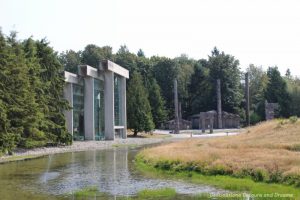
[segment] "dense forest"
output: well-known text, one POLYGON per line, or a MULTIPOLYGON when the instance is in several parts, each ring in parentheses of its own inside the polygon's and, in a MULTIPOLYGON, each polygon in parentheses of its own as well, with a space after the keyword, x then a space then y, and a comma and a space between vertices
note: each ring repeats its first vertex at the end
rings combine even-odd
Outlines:
MULTIPOLYGON (((187 118, 202 111, 216 110, 216 80, 221 79, 222 107, 224 111, 240 114, 243 124, 245 117, 244 81, 245 72, 241 71, 238 59, 233 56, 214 48, 208 57, 197 60, 190 58, 184 54, 173 59, 157 56, 147 57, 141 49, 136 53, 131 53, 124 44, 115 54, 110 46, 99 47, 93 44, 87 45, 83 50, 78 52, 71 50, 59 53, 55 52, 46 40, 34 40, 30 38, 23 40, 18 40, 14 31, 8 37, 0 32, 0 152, 10 152, 16 146, 28 148, 50 144, 69 144, 73 141, 66 129, 63 111, 71 108, 62 96, 64 83, 63 70, 76 73, 78 64, 87 64, 95 68, 102 59, 108 59, 131 71, 127 86, 127 99, 128 127, 136 131, 150 131, 165 121, 174 117, 173 83, 174 79, 178 79, 179 100, 182 106, 182 117, 187 118)), ((281 75, 277 67, 273 66, 264 71, 262 67, 251 64, 246 70, 249 74, 250 80, 250 114, 251 125, 264 120, 264 102, 279 102, 280 108, 277 113, 278 117, 287 117, 293 115, 300 116, 300 79, 293 77, 288 68, 285 75, 281 75)))

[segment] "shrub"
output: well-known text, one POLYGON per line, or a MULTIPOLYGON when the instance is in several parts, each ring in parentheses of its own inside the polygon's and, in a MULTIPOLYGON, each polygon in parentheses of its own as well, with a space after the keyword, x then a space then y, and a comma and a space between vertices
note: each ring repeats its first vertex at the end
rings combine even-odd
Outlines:
POLYGON ((7 133, 5 134, 0 134, 0 152, 7 153, 11 155, 13 152, 13 151, 17 144, 20 139, 20 135, 18 134, 7 133))
POLYGON ((291 116, 289 119, 290 123, 292 123, 293 124, 297 122, 298 120, 297 116, 291 116))
POLYGON ((39 130, 36 128, 32 128, 28 131, 31 133, 29 133, 32 139, 37 140, 45 140, 46 138, 45 134, 44 132, 39 130))
POLYGON ((300 144, 295 144, 291 146, 288 146, 287 148, 288 150, 293 151, 300 151, 300 144))
POLYGON ((268 181, 269 179, 268 171, 267 173, 265 170, 261 169, 255 169, 257 170, 253 170, 251 174, 251 176, 253 180, 259 182, 268 181))
POLYGON ((23 138, 20 143, 20 146, 28 149, 34 148, 41 147, 45 146, 47 143, 47 141, 45 140, 35 140, 27 138, 23 138))
POLYGON ((251 112, 250 119, 250 123, 253 125, 261 121, 262 121, 262 119, 257 113, 253 112, 252 114, 251 112))

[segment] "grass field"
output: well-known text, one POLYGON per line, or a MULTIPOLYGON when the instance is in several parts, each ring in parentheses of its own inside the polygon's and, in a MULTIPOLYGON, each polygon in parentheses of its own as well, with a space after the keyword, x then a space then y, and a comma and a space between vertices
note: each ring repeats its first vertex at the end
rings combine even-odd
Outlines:
POLYGON ((206 139, 190 139, 143 150, 138 156, 145 163, 159 169, 176 171, 178 172, 191 171, 204 175, 225 175, 237 178, 249 178, 256 182, 277 183, 287 184, 300 189, 300 122, 292 118, 292 119, 268 121, 249 128, 239 135, 227 137, 206 139))

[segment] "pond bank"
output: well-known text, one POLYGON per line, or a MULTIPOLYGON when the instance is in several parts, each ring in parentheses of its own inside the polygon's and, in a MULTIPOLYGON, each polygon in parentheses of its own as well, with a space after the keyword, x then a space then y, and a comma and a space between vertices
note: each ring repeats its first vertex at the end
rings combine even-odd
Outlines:
POLYGON ((300 126, 300 121, 284 120, 272 120, 249 128, 241 134, 229 137, 223 137, 207 139, 190 139, 162 145, 142 150, 139 154, 137 161, 154 169, 166 174, 171 173, 176 177, 183 175, 194 175, 200 178, 205 183, 212 181, 212 184, 222 188, 252 192, 256 193, 265 192, 290 193, 295 195, 300 199, 300 159, 299 155, 300 145, 300 134, 299 130, 300 126))
POLYGON ((116 139, 113 141, 74 141, 72 145, 68 146, 46 147, 37 148, 31 149, 16 149, 13 155, 7 155, 0 157, 0 163, 2 163, 14 161, 31 159, 47 155, 61 153, 74 152, 94 150, 99 150, 127 146, 131 147, 135 147, 149 144, 153 144, 169 142, 178 140, 180 138, 164 137, 146 138, 142 138, 136 137, 138 138, 116 139))
MULTIPOLYGON (((256 199, 269 199, 265 197, 270 197, 270 199, 290 199, 292 200, 300 198, 300 192, 299 188, 294 187, 280 184, 271 184, 253 181, 251 178, 236 178, 224 175, 204 175, 200 173, 193 171, 186 170, 178 171, 175 169, 163 169, 157 166, 157 163, 150 163, 143 158, 141 154, 137 154, 135 161, 136 168, 146 176, 151 177, 155 177, 168 178, 185 181, 198 184, 203 184, 212 186, 218 188, 232 191, 233 192, 226 195, 231 195, 238 198, 227 198, 230 199, 245 199, 246 196, 252 196, 256 199)), ((217 199, 227 199, 226 196, 220 196, 216 196, 217 199)))

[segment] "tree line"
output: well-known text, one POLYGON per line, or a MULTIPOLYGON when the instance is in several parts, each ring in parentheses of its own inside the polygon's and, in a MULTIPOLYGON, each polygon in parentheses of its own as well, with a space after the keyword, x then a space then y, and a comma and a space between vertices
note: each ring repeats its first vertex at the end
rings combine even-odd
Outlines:
POLYGON ((82 64, 87 64, 93 66, 97 66, 100 59, 109 59, 122 66, 130 71, 130 77, 127 89, 127 97, 128 127, 133 129, 135 133, 142 131, 149 131, 155 127, 159 128, 161 124, 167 120, 174 118, 174 104, 173 83, 174 79, 178 79, 178 88, 179 98, 182 108, 182 116, 187 119, 191 115, 200 113, 202 111, 216 110, 217 103, 216 84, 217 79, 221 79, 222 103, 222 110, 240 115, 242 124, 246 122, 245 109, 245 73, 249 72, 250 88, 250 123, 254 124, 265 119, 265 100, 274 103, 279 103, 280 108, 277 112, 277 117, 287 117, 293 115, 300 116, 300 82, 299 78, 293 77, 288 69, 286 75, 281 75, 277 66, 269 67, 267 71, 263 70, 262 66, 249 65, 245 71, 240 70, 239 60, 233 56, 219 50, 215 46, 208 58, 204 58, 197 60, 193 59, 184 54, 178 57, 172 59, 170 58, 157 56, 147 57, 144 52, 140 49, 136 54, 129 51, 125 45, 120 47, 120 49, 114 54, 109 46, 100 47, 93 44, 89 44, 81 51, 76 52, 72 50, 62 52, 59 56, 61 62, 67 71, 76 73, 77 65, 82 64))
POLYGON ((58 61, 58 56, 46 40, 34 40, 31 38, 21 41, 17 40, 16 33, 12 32, 9 37, 0 32, 0 153, 11 153, 13 148, 17 146, 28 148, 35 147, 44 146, 48 144, 57 144, 61 143, 68 144, 72 143, 72 138, 66 129, 63 111, 69 109, 69 105, 63 98, 64 77, 61 75, 63 71, 63 65, 58 61))
MULTIPOLYGON (((9 152, 14 146, 32 147, 63 143, 68 144, 72 141, 72 137, 66 130, 63 111, 71 108, 63 98, 63 89, 64 85, 63 70, 77 73, 77 65, 86 64, 96 68, 101 60, 108 59, 129 70, 130 76, 127 86, 127 115, 128 127, 136 134, 141 131, 149 131, 160 127, 161 123, 174 118, 174 106, 173 81, 177 78, 179 98, 182 108, 182 116, 186 119, 191 115, 210 110, 216 110, 217 100, 216 95, 216 80, 221 79, 222 103, 222 110, 240 115, 242 123, 245 122, 244 73, 240 68, 239 60, 231 55, 214 48, 208 57, 197 60, 190 58, 184 54, 173 59, 159 56, 147 57, 141 49, 136 53, 131 52, 124 44, 115 54, 109 46, 100 47, 91 43, 81 51, 68 50, 60 53, 55 52, 46 40, 34 40, 30 38, 21 41, 17 40, 16 33, 6 36, 0 32, 0 151, 9 152)), ((257 66, 250 64, 246 70, 249 74, 250 82, 250 115, 251 125, 265 119, 264 105, 265 100, 279 103, 278 117, 287 117, 293 115, 300 116, 300 80, 292 76, 289 70, 282 76, 276 66, 270 67, 265 72, 261 66, 257 66)))

